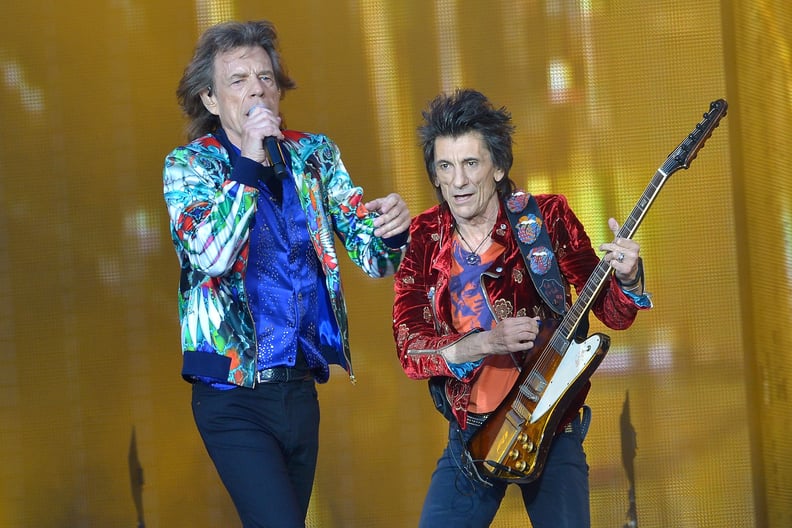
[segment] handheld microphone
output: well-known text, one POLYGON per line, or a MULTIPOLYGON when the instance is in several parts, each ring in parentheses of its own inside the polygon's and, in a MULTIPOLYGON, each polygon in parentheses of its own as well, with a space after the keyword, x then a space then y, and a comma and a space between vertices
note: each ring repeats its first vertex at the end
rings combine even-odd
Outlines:
POLYGON ((276 175, 280 179, 288 178, 283 155, 279 141, 274 137, 271 136, 264 139, 264 146, 268 154, 276 175))

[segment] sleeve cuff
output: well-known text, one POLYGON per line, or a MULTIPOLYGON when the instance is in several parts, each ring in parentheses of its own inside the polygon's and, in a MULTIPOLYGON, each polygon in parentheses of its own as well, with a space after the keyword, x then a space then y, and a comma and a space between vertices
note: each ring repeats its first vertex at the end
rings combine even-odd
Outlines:
POLYGON ((638 294, 631 292, 622 290, 624 294, 630 298, 637 305, 642 308, 648 308, 652 307, 651 299, 647 293, 638 294))
POLYGON ((275 177, 273 168, 264 166, 254 160, 240 156, 233 168, 230 178, 247 186, 262 190, 265 188, 267 180, 275 177))
POLYGON ((383 238, 383 242, 384 242, 386 246, 392 249, 399 249, 407 244, 409 236, 409 228, 401 233, 387 238, 383 238))
POLYGON ((449 369, 454 375, 457 379, 464 379, 483 362, 483 358, 473 362, 468 362, 460 364, 446 362, 449 369))

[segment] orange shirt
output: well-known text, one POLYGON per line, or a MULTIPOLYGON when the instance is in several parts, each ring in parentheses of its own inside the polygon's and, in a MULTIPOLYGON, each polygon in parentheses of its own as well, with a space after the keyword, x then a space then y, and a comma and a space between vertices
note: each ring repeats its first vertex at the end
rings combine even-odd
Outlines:
MULTIPOLYGON (((449 289, 452 306, 451 310, 454 326, 462 334, 476 328, 490 330, 497 324, 491 311, 484 293, 480 287, 479 277, 504 250, 503 246, 493 242, 489 248, 478 256, 482 259, 480 264, 472 266, 465 261, 465 257, 468 253, 456 242, 453 251, 454 260, 452 265, 449 289)), ((485 413, 493 411, 502 401, 514 384, 519 374, 511 355, 493 355, 485 358, 479 371, 473 382, 468 410, 475 413, 485 413)))

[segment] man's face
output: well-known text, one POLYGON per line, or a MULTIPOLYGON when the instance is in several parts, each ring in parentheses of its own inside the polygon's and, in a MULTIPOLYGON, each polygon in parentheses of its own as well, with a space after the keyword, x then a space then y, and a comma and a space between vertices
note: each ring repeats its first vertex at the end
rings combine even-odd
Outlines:
POLYGON ((218 116, 223 127, 232 143, 240 145, 243 131, 242 126, 246 120, 250 109, 261 104, 277 116, 279 112, 280 90, 276 82, 270 56, 261 46, 239 48, 217 55, 214 60, 214 83, 211 91, 202 95, 205 107, 213 114, 218 116))
POLYGON ((484 221, 484 214, 497 214, 498 204, 496 189, 496 183, 504 177, 504 172, 494 166, 487 146, 479 132, 470 132, 457 137, 436 137, 434 161, 435 174, 434 183, 440 190, 457 222, 464 223, 475 223, 484 221))

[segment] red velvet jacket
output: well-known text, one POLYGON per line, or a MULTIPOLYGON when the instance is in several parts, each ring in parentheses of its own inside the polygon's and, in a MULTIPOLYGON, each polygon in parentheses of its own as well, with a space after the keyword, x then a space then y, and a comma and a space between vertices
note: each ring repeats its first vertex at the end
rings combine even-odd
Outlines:
MULTIPOLYGON (((410 230, 411 240, 406 254, 395 276, 395 300, 393 314, 393 327, 399 359, 407 376, 414 379, 427 379, 434 376, 447 376, 446 393, 458 422, 465 425, 472 383, 479 369, 460 379, 455 377, 440 352, 466 335, 458 333, 453 327, 448 288, 452 258, 453 218, 446 204, 440 204, 413 218, 410 230)), ((492 234, 493 240, 504 246, 505 250, 482 276, 481 282, 496 320, 507 317, 526 316, 550 317, 553 313, 537 293, 516 242, 501 201, 501 209, 492 234)), ((571 302, 570 283, 580 292, 600 259, 594 251, 581 223, 571 210, 565 197, 561 195, 535 195, 552 243, 567 294, 567 303, 571 302)), ((612 275, 592 307, 592 312, 611 329, 624 329, 631 326, 639 308, 621 289, 612 275)), ((578 412, 590 387, 587 383, 570 407, 569 417, 578 412)))

